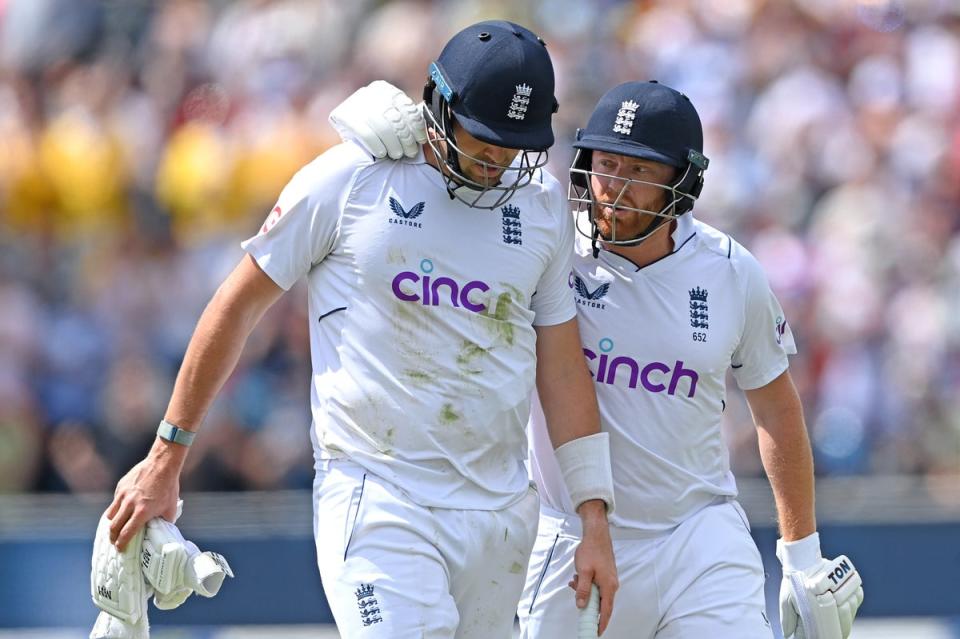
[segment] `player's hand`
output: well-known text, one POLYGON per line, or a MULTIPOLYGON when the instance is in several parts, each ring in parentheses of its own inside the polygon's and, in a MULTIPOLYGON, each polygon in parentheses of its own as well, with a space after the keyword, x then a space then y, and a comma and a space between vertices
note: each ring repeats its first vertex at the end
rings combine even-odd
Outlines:
POLYGON ((179 495, 179 479, 180 465, 155 456, 152 451, 147 458, 135 465, 118 483, 113 500, 105 513, 110 522, 110 541, 122 551, 133 536, 153 517, 161 517, 169 521, 175 520, 179 495))
POLYGON ((578 511, 581 517, 583 528, 582 540, 575 553, 575 565, 576 575, 570 585, 576 590, 576 606, 581 609, 586 606, 590 596, 591 583, 596 583, 600 592, 600 603, 599 634, 603 633, 607 626, 613 609, 615 594, 619 587, 618 578, 604 502, 597 499, 582 503, 578 511))
POLYGON ((379 160, 387 156, 395 160, 404 157, 416 157, 420 145, 427 141, 426 127, 421 110, 403 91, 384 81, 376 81, 355 92, 331 112, 328 120, 343 140, 355 140, 365 147, 367 151, 379 160))
POLYGON ((792 544, 806 544, 809 548, 799 553, 784 552, 785 544, 780 540, 777 553, 784 567, 784 574, 780 592, 781 625, 785 639, 846 639, 850 634, 853 622, 863 598, 862 580, 852 561, 842 555, 832 560, 820 558, 819 537, 815 534, 792 544))

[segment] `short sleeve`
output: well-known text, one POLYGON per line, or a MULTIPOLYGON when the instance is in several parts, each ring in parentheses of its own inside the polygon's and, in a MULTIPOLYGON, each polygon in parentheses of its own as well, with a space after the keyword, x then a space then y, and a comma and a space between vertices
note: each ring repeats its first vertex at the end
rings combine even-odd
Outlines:
POLYGON ((539 280, 536 292, 532 300, 532 306, 535 316, 533 324, 537 326, 546 326, 559 324, 567 321, 576 315, 575 301, 568 282, 573 264, 574 242, 574 223, 573 218, 566 209, 565 202, 561 197, 559 207, 560 212, 558 222, 560 229, 558 240, 553 257, 539 280))
POLYGON ((745 317, 743 331, 738 345, 733 354, 731 362, 733 375, 740 389, 749 390, 762 387, 771 382, 788 368, 788 355, 797 353, 794 338, 781 305, 770 288, 768 281, 758 261, 744 249, 738 246, 738 254, 732 257, 738 261, 737 269, 741 278, 745 300, 745 317))
POLYGON ((301 169, 283 189, 275 206, 268 216, 257 234, 241 243, 241 247, 255 259, 262 270, 284 290, 289 290, 295 282, 329 254, 334 248, 339 229, 340 220, 356 175, 361 167, 370 164, 370 159, 356 144, 346 143, 332 148, 301 169))

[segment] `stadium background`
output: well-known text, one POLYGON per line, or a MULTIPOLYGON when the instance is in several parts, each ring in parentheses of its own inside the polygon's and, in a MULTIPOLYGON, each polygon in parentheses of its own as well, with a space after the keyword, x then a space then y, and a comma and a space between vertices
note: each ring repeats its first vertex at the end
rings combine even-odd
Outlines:
MULTIPOLYGON (((256 231, 291 173, 337 140, 325 116, 349 92, 374 79, 387 79, 417 96, 430 59, 456 30, 477 19, 510 18, 532 27, 546 38, 558 75, 557 145, 551 153, 554 174, 564 177, 573 133, 604 90, 626 79, 656 78, 689 94, 703 116, 710 167, 697 215, 737 237, 762 261, 792 325, 800 350, 791 367, 804 402, 818 470, 818 510, 826 553, 851 553, 864 575, 867 597, 854 637, 960 638, 960 298, 960 3, 955 0, 564 0, 503 1, 167 0, 0 0, 0 637, 82 637, 96 615, 88 594, 89 549, 96 520, 117 480, 149 447, 194 323, 218 283, 242 255, 237 242, 256 231)), ((198 438, 183 476, 185 534, 227 555, 238 574, 216 600, 190 601, 177 612, 150 615, 160 637, 295 636, 326 636, 315 626, 329 621, 315 565, 311 533, 307 316, 302 289, 284 297, 262 322, 198 438), (221 628, 231 624, 288 624, 244 633, 221 628)), ((732 462, 769 572, 769 596, 779 584, 772 510, 746 405, 734 392, 724 418, 732 462)))

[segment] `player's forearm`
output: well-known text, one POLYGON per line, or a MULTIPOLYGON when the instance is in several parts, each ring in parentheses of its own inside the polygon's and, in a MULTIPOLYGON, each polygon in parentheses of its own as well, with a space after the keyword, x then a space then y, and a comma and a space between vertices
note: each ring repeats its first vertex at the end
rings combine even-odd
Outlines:
MULTIPOLYGON (((230 277, 222 284, 202 314, 186 351, 165 416, 166 421, 186 430, 197 431, 217 394, 235 367, 250 334, 265 312, 282 291, 266 278, 249 258, 245 258, 230 277)), ((188 448, 157 438, 150 456, 167 464, 182 466, 188 448)))
MULTIPOLYGON (((253 325, 232 321, 230 317, 230 305, 220 298, 219 290, 201 316, 187 349, 164 418, 168 422, 188 431, 197 431, 220 389, 236 365, 253 325)), ((157 437, 149 454, 150 459, 157 465, 179 474, 188 453, 188 448, 157 437)))
POLYGON ((197 430, 219 391, 235 367, 248 337, 260 316, 248 312, 235 315, 239 310, 221 290, 214 297, 203 313, 187 348, 165 416, 168 421, 182 428, 193 431, 197 430))
POLYGON ((544 411, 548 434, 555 449, 572 440, 599 432, 599 411, 591 377, 581 350, 578 326, 575 319, 558 325, 537 328, 537 365, 536 382, 539 398, 544 411))
POLYGON ((800 403, 794 392, 773 402, 755 406, 756 402, 751 403, 757 428, 761 458, 772 488, 777 508, 781 536, 787 541, 800 539, 816 531, 814 500, 814 476, 812 455, 800 403))
POLYGON ((546 419, 547 428, 552 444, 556 448, 574 439, 599 433, 599 414, 596 398, 586 366, 580 361, 577 365, 556 374, 538 375, 537 389, 546 419))

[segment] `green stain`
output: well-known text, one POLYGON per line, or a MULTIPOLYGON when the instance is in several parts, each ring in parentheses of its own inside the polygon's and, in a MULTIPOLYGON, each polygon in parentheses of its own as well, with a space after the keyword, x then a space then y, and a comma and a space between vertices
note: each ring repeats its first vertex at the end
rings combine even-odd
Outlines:
POLYGON ((387 262, 393 264, 405 264, 407 260, 406 259, 403 249, 400 247, 392 247, 388 249, 387 262))
POLYGON ((412 381, 422 383, 433 381, 434 376, 422 370, 407 369, 402 372, 404 376, 412 381))
POLYGON ((447 403, 442 408, 440 414, 440 421, 445 424, 452 424, 460 420, 462 416, 456 412, 451 404, 447 403))
POLYGON ((505 321, 509 314, 509 307, 512 301, 512 298, 509 292, 504 292, 498 296, 493 316, 493 319, 500 321, 505 321))
POLYGON ((458 364, 464 373, 474 375, 483 373, 482 369, 476 368, 475 360, 481 357, 489 354, 489 349, 484 348, 473 342, 465 339, 461 344, 461 348, 456 360, 458 364))
POLYGON ((520 574, 523 570, 523 566, 519 563, 514 561, 510 568, 510 573, 515 574, 520 574))
POLYGON ((494 326, 498 336, 508 345, 513 345, 514 341, 514 326, 509 322, 510 308, 512 301, 511 293, 505 292, 499 295, 493 308, 493 312, 487 316, 498 323, 494 326))
POLYGON ((522 304, 524 299, 524 295, 522 291, 518 288, 508 283, 503 282, 499 282, 500 286, 512 293, 513 297, 517 302, 522 304))

